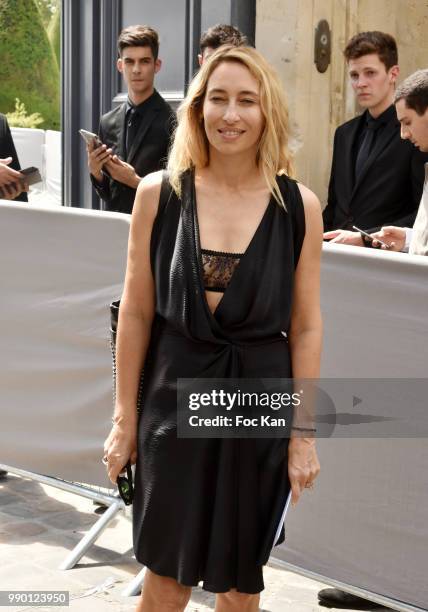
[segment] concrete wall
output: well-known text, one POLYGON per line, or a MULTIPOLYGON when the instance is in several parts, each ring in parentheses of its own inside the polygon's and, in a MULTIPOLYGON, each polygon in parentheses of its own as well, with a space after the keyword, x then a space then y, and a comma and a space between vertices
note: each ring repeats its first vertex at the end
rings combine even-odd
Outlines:
POLYGON ((401 74, 403 79, 416 69, 428 66, 428 2, 419 0, 257 0, 256 27, 256 46, 278 70, 287 91, 293 128, 297 147, 296 159, 297 177, 318 194, 324 206, 326 199, 331 160, 332 142, 335 128, 341 123, 359 113, 348 81, 342 53, 348 39, 359 31, 379 29, 388 32, 396 37, 399 47, 401 74), (327 19, 332 33, 332 61, 326 72, 320 75, 314 64, 314 30, 320 19, 327 19))

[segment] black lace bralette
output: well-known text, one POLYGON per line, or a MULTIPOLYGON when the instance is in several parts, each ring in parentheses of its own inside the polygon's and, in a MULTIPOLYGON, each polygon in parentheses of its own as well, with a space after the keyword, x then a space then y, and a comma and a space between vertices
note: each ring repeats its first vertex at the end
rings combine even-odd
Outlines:
POLYGON ((201 249, 203 273, 203 283, 206 291, 224 292, 229 284, 233 274, 243 255, 242 253, 230 253, 214 251, 205 249, 201 249))

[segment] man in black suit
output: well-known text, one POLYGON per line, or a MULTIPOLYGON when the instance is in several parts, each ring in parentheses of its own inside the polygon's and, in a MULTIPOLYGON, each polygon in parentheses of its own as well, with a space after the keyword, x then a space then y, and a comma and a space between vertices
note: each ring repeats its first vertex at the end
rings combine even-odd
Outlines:
POLYGON ((376 231, 381 225, 412 226, 422 193, 424 178, 424 164, 428 159, 427 155, 418 151, 408 142, 400 139, 400 127, 393 102, 395 85, 399 72, 397 47, 394 38, 388 34, 376 31, 357 34, 349 42, 344 51, 349 70, 349 75, 360 106, 366 109, 363 114, 338 127, 334 138, 333 157, 327 205, 323 213, 325 228, 324 238, 332 242, 362 246, 371 246, 371 241, 366 243, 358 232, 352 231, 353 225, 370 232, 376 231))
POLYGON ((154 88, 154 77, 161 67, 161 61, 158 57, 159 43, 157 32, 148 26, 131 26, 122 30, 118 40, 118 52, 117 69, 122 73, 128 89, 128 101, 101 117, 99 135, 102 145, 98 147, 94 144, 88 146, 88 163, 92 182, 98 194, 106 202, 106 210, 131 213, 137 188, 141 178, 147 174, 161 169, 166 163, 170 139, 174 124, 174 112, 154 88))
POLYGON ((18 171, 21 169, 6 116, 0 113, 0 199, 4 199, 27 202, 28 200, 25 190, 24 176, 18 171))

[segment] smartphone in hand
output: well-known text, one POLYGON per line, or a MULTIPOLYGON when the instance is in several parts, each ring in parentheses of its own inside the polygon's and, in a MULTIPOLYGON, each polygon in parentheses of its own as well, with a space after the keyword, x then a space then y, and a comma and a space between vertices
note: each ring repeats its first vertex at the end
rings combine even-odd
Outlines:
POLYGON ((21 179, 21 182, 27 184, 28 186, 41 182, 42 180, 40 173, 40 171, 35 167, 28 167, 19 171, 23 174, 25 179, 21 179))
POLYGON ((94 148, 95 149, 102 145, 102 143, 98 136, 98 135, 83 129, 80 129, 79 132, 82 138, 83 138, 87 145, 89 145, 93 144, 94 148))
MULTIPOLYGON (((43 181, 42 180, 39 170, 35 167, 29 167, 18 171, 23 175, 23 178, 17 179, 16 184, 20 186, 21 190, 25 190, 29 186, 43 181)), ((0 198, 6 197, 6 191, 0 186, 0 198)))
POLYGON ((390 247, 389 245, 378 238, 375 238, 363 230, 355 226, 352 226, 354 230, 358 231, 361 235, 368 239, 371 243, 375 240, 382 246, 387 249, 391 248, 390 247))

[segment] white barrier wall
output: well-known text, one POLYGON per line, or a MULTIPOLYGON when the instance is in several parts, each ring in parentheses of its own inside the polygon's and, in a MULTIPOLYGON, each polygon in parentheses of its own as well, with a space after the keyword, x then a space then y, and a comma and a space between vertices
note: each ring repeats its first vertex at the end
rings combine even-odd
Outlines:
MULTIPOLYGON (((428 442, 426 438, 365 439, 352 437, 352 432, 349 438, 317 440, 322 471, 312 492, 305 492, 301 503, 288 515, 286 542, 275 550, 274 556, 294 565, 344 583, 409 604, 424 610, 428 608, 428 442)), ((428 378, 428 258, 326 244, 323 251, 322 274, 322 305, 325 335, 322 363, 322 376, 326 378, 428 378)), ((355 412, 363 412, 364 400, 355 407, 355 412)), ((410 410, 403 401, 403 417, 410 410)), ((346 406, 346 412, 353 412, 351 403, 346 406)))
POLYGON ((108 486, 105 469, 101 462, 103 441, 109 431, 112 412, 112 383, 109 341, 109 303, 121 295, 126 262, 126 251, 130 216, 69 208, 40 209, 24 204, 13 204, 0 201, 0 275, 2 286, 0 305, 0 462, 28 470, 66 479, 104 486, 108 486))
MULTIPOLYGON (((112 407, 108 304, 121 295, 125 267, 129 216, 78 209, 42 209, 0 201, 0 276, 2 280, 2 298, 0 302, 0 463, 71 480, 107 486, 107 480, 101 460, 103 442, 109 430, 112 407)), ((289 513, 286 526, 286 543, 275 549, 274 555, 304 569, 423 609, 428 607, 427 555, 428 547, 428 446, 426 438, 368 439, 348 438, 318 440, 322 471, 313 492, 306 492, 301 503, 289 513)), ((428 259, 326 244, 323 255, 322 276, 322 303, 325 331, 322 376, 338 378, 427 378, 428 317, 428 259)))

